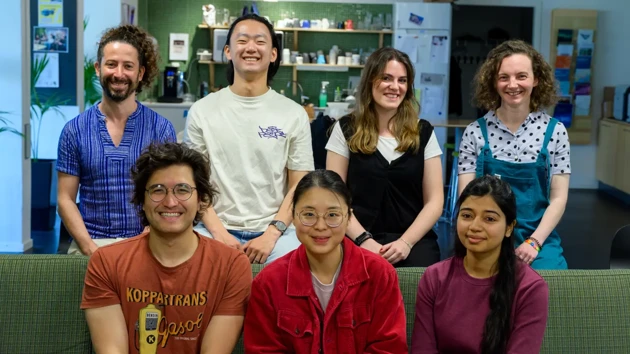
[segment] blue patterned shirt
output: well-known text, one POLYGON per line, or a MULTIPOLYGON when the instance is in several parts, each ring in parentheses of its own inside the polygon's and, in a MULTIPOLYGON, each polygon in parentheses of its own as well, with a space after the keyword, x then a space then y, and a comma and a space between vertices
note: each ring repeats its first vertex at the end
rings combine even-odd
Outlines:
POLYGON ((88 232, 92 238, 110 238, 131 237, 140 234, 143 230, 136 208, 131 202, 134 187, 131 177, 131 169, 144 148, 154 141, 177 141, 173 125, 166 119, 138 102, 136 111, 128 118, 121 141, 118 147, 114 145, 105 123, 105 115, 97 108, 100 102, 67 123, 62 131, 58 147, 57 171, 80 177, 79 201, 81 214, 88 232))

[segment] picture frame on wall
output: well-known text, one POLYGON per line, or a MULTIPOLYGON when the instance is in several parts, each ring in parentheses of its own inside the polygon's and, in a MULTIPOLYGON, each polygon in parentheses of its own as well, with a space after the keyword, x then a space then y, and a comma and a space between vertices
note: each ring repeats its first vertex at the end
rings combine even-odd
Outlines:
POLYGON ((69 41, 69 31, 67 27, 43 27, 35 26, 33 29, 33 52, 68 53, 69 41))

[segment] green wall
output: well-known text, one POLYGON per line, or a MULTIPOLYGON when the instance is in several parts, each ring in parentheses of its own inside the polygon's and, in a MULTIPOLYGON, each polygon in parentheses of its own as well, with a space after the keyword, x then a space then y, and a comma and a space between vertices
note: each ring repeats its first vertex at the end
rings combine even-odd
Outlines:
MULTIPOLYGON (((198 48, 210 49, 210 29, 198 28, 202 21, 202 5, 211 3, 218 9, 227 8, 232 16, 238 16, 245 5, 250 6, 253 1, 217 0, 210 2, 206 0, 139 0, 139 26, 144 28, 158 40, 161 59, 160 67, 162 68, 168 63, 168 33, 190 33, 190 60, 185 64, 186 76, 193 93, 198 94, 199 81, 209 81, 209 66, 192 61, 198 48)), ((392 13, 392 5, 369 5, 326 3, 289 2, 270 2, 256 1, 261 16, 267 16, 274 22, 283 17, 306 19, 333 19, 338 22, 350 18, 356 23, 360 15, 370 12, 375 16, 382 12, 384 16, 392 13)), ((312 33, 299 32, 299 52, 323 50, 327 54, 333 44, 339 45, 342 50, 369 50, 378 48, 378 34, 312 33)), ((317 104, 321 81, 329 81, 329 100, 333 100, 333 90, 338 86, 347 88, 348 76, 360 76, 361 69, 351 69, 344 73, 316 72, 298 71, 298 81, 304 89, 304 94, 310 97, 309 101, 317 104)), ((292 97, 292 90, 285 88, 292 77, 292 67, 280 67, 272 85, 275 90, 285 89, 286 95, 299 102, 299 94, 292 97)), ((225 65, 215 65, 215 87, 224 87, 228 84, 225 75, 225 65)), ((285 36, 285 46, 293 49, 292 32, 285 36)), ((157 83, 153 90, 145 94, 155 98, 158 92, 157 83)), ((391 35, 385 34, 384 45, 391 45, 391 35)))

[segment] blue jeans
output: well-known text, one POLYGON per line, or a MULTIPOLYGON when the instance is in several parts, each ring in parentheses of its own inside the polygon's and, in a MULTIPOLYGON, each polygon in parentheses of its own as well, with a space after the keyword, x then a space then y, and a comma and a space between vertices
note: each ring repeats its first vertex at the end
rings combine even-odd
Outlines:
MULTIPOLYGON (((290 252, 298 248, 301 243, 298 241, 295 229, 291 227, 287 229, 283 235, 278 239, 265 264, 268 264, 290 252)), ((238 230, 232 230, 228 229, 227 231, 237 239, 242 245, 255 238, 263 234, 263 232, 259 232, 238 230)), ((193 229, 200 234, 212 238, 212 236, 203 223, 199 223, 193 229)))

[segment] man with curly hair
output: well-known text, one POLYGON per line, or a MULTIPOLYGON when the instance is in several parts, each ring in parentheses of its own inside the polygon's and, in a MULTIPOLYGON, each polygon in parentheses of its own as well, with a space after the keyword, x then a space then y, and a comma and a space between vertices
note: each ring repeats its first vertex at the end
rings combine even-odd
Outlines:
POLYGON ((137 26, 124 25, 107 30, 99 42, 95 69, 103 90, 102 100, 66 124, 62 131, 58 147, 58 196, 59 214, 73 240, 67 253, 91 255, 98 247, 140 234, 143 227, 134 207, 130 202, 133 187, 130 174, 130 170, 143 149, 153 142, 176 141, 175 129, 168 120, 138 102, 135 96, 151 84, 158 73, 158 54, 148 34, 137 26), (80 190, 79 205, 75 203, 80 190))
POLYGON ((138 159, 132 171, 133 187, 132 200, 144 225, 150 225, 149 232, 96 250, 90 259, 86 274, 81 306, 85 314, 96 353, 198 353, 227 354, 232 352, 241 332, 252 281, 252 271, 247 257, 243 253, 210 238, 201 236, 192 229, 215 199, 217 192, 210 182, 208 161, 202 154, 179 143, 151 144, 138 159))
MULTIPOLYGON (((570 170, 570 146, 568 134, 564 125, 545 111, 557 102, 557 90, 553 70, 543 57, 531 45, 519 40, 509 40, 492 49, 475 77, 475 99, 479 106, 489 111, 485 116, 470 124, 465 131, 460 145, 459 166, 459 194, 474 178, 489 174, 498 176, 509 183, 516 196, 518 206, 516 227, 514 233, 517 257, 537 269, 566 269, 567 265, 560 242, 560 237, 555 230, 564 212, 568 196, 570 170)), ((481 231, 484 225, 477 225, 481 231)))

